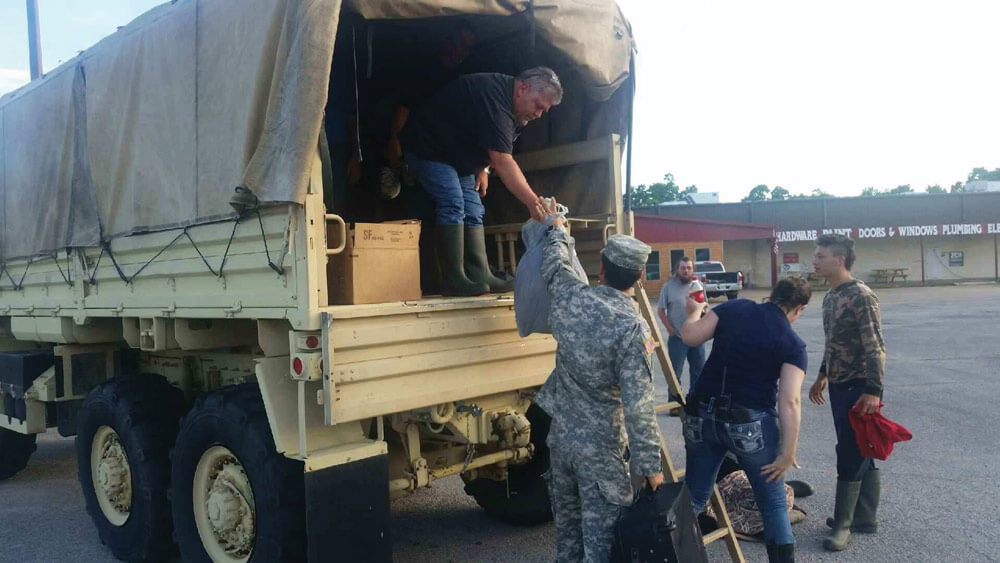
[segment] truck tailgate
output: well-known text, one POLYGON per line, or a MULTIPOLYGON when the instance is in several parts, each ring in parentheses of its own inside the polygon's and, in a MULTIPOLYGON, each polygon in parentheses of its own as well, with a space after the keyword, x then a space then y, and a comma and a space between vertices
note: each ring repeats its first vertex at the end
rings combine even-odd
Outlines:
POLYGON ((541 385, 554 368, 556 342, 549 335, 518 336, 515 324, 512 297, 485 296, 476 298, 427 299, 411 302, 323 308, 324 378, 324 400, 327 425, 496 393, 541 385))
POLYGON ((705 277, 705 283, 710 284, 735 284, 739 283, 738 272, 712 272, 703 274, 705 277))

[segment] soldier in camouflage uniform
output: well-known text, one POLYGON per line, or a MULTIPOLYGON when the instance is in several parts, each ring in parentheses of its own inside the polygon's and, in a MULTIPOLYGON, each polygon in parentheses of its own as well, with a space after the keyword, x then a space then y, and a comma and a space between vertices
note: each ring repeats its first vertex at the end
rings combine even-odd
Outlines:
POLYGON ((639 315, 627 290, 638 280, 651 248, 633 237, 612 235, 602 253, 599 287, 591 288, 575 276, 570 260, 569 238, 553 208, 538 204, 551 226, 544 243, 542 273, 551 297, 550 325, 558 344, 555 368, 535 400, 553 418, 547 441, 551 455, 549 488, 557 535, 557 561, 605 562, 609 559, 615 523, 621 507, 631 504, 633 492, 624 456, 628 444, 632 471, 644 476, 654 490, 663 480, 659 448, 660 438, 654 410, 651 359, 653 344, 648 326, 639 315))
POLYGON ((873 533, 877 531, 876 513, 880 497, 881 479, 873 459, 866 456, 858 449, 854 432, 847 415, 853 408, 864 414, 875 414, 880 408, 885 370, 886 349, 882 334, 878 299, 872 290, 862 282, 853 278, 850 270, 855 258, 852 240, 842 235, 824 235, 819 237, 813 263, 817 275, 827 278, 830 289, 823 299, 823 322, 826 340, 824 355, 817 379, 810 389, 810 401, 824 405, 823 391, 828 385, 837 438, 837 470, 838 478, 834 516, 826 522, 832 529, 823 546, 830 551, 841 551, 849 545, 851 532, 873 533))

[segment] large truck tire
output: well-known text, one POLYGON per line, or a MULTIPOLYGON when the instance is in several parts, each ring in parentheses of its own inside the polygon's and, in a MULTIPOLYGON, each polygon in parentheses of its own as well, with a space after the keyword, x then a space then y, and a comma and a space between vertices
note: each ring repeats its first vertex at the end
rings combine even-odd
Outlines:
POLYGON ((551 418, 538 405, 532 405, 527 411, 526 416, 531 424, 531 442, 534 447, 534 456, 526 464, 509 466, 507 481, 498 481, 482 478, 476 479, 466 483, 465 490, 491 516, 509 524, 531 526, 549 522, 553 519, 547 485, 544 475, 548 470, 550 462, 549 451, 545 441, 551 424, 551 418))
POLYGON ((10 478, 26 467, 31 455, 36 449, 36 435, 32 434, 28 435, 21 434, 7 429, 0 429, 0 481, 10 478))
POLYGON ((84 400, 78 415, 76 443, 78 472, 87 510, 97 528, 101 540, 117 558, 126 561, 157 561, 166 559, 176 551, 171 538, 171 525, 168 496, 170 473, 169 451, 173 443, 184 408, 183 392, 158 375, 139 375, 112 379, 92 389, 84 400))
POLYGON ((726 293, 727 299, 728 300, 733 300, 738 298, 738 291, 730 291, 726 293))
POLYGON ((176 539, 184 562, 233 561, 267 562, 274 561, 301 561, 306 559, 306 539, 304 470, 302 462, 286 458, 276 450, 259 388, 256 384, 249 383, 224 388, 207 394, 199 400, 183 420, 172 455, 172 512, 176 539))

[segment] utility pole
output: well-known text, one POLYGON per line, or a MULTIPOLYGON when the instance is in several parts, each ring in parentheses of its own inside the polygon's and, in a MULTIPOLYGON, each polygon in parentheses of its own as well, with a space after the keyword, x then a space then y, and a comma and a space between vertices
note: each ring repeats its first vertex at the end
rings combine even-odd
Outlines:
POLYGON ((26 0, 28 27, 30 74, 32 81, 42 76, 42 66, 40 44, 40 37, 37 0, 26 0))

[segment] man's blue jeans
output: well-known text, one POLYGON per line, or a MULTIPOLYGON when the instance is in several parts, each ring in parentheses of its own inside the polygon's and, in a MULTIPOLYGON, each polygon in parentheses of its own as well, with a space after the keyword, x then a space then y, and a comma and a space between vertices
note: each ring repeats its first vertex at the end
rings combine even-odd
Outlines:
POLYGON ((675 374, 680 382, 680 380, 685 360, 689 362, 689 391, 693 391, 697 380, 704 366, 706 359, 705 349, 703 345, 692 347, 686 345, 679 336, 670 336, 668 339, 668 354, 675 374))
POLYGON ((855 432, 849 421, 849 412, 864 392, 864 385, 865 381, 863 379, 839 383, 829 383, 830 404, 834 420, 837 439, 836 451, 838 480, 847 481, 861 481, 867 471, 875 468, 874 459, 863 457, 857 445, 855 432))
POLYGON ((701 404, 697 417, 684 413, 683 428, 687 458, 685 477, 696 512, 700 512, 711 497, 722 460, 727 452, 732 452, 737 456, 741 468, 745 471, 754 493, 756 501, 763 518, 765 541, 779 544, 793 544, 794 540, 788 515, 784 479, 768 482, 761 474, 761 467, 774 461, 780 449, 780 429, 777 416, 765 411, 749 410, 751 422, 732 423, 715 420, 714 404, 701 404))
POLYGON ((443 163, 421 159, 408 152, 404 152, 404 158, 409 169, 416 177, 419 183, 435 203, 435 216, 437 225, 457 225, 482 226, 485 212, 480 196, 476 190, 476 179, 474 175, 460 176, 454 167, 443 163))

